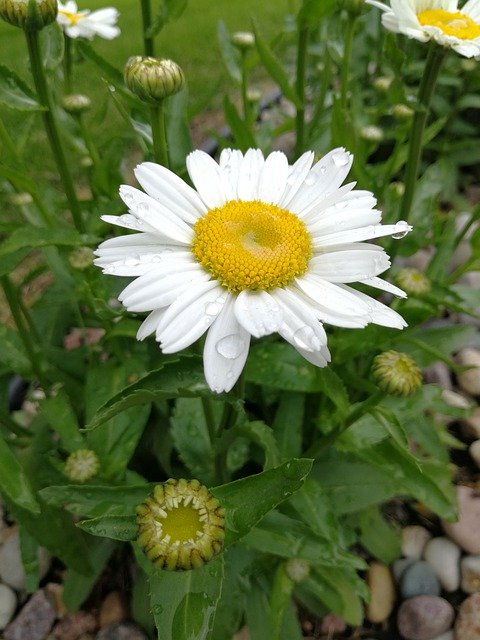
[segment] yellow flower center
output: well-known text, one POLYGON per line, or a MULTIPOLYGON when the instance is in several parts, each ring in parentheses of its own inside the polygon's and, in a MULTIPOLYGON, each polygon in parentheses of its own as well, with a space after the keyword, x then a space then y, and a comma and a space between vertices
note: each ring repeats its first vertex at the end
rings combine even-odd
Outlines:
POLYGON ((205 216, 196 222, 192 251, 199 263, 216 279, 232 293, 238 293, 243 290, 267 290, 287 285, 295 277, 303 274, 307 269, 309 260, 312 254, 311 238, 303 222, 294 214, 277 206, 255 201, 230 201, 220 207, 209 210, 205 216))
POLYGON ((87 14, 86 12, 80 12, 76 13, 67 11, 59 8, 58 13, 60 14, 67 18, 67 19, 71 25, 76 25, 80 20, 84 18, 87 14))
POLYGON ((194 540, 200 532, 202 527, 198 510, 190 505, 186 507, 184 504, 166 512, 167 514, 162 523, 163 536, 170 536, 172 541, 178 541, 182 543, 190 540, 194 540))
POLYGON ((420 12, 417 17, 422 26, 432 26, 437 27, 443 31, 446 35, 453 36, 463 40, 468 40, 480 37, 480 25, 475 22, 472 18, 460 12, 452 12, 441 9, 432 9, 420 12))

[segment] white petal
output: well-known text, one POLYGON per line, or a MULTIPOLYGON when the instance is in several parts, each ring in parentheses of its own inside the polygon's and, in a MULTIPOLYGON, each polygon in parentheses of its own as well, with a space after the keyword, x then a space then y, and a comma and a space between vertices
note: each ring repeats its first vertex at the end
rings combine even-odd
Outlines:
POLYGON ((234 198, 230 183, 226 180, 222 170, 219 166, 209 155, 202 151, 197 150, 189 154, 187 158, 187 169, 191 179, 199 195, 208 208, 220 207, 228 201, 234 198))
POLYGON ((155 199, 163 204, 174 212, 175 214, 186 222, 192 224, 208 210, 195 190, 188 185, 174 173, 162 166, 151 162, 145 162, 137 166, 134 173, 138 181, 146 192, 155 199))
POLYGON ((323 307, 344 315, 362 316, 369 313, 369 308, 367 304, 354 294, 357 292, 348 292, 340 285, 331 283, 318 277, 313 274, 308 273, 303 276, 296 279, 296 283, 306 294, 323 307))
POLYGON ((264 164, 264 160, 262 152, 258 149, 249 149, 243 157, 239 171, 239 178, 237 188, 237 196, 239 200, 249 201, 258 199, 258 182, 259 176, 264 164))
POLYGON ((289 168, 287 158, 283 152, 275 151, 266 158, 259 178, 258 189, 258 199, 263 202, 276 204, 280 201, 285 190, 289 168))
POLYGON ((150 233, 139 233, 135 234, 131 234, 113 237, 106 240, 101 243, 95 252, 96 255, 102 255, 109 250, 117 251, 120 249, 125 249, 125 251, 129 251, 133 250, 132 247, 147 247, 147 250, 151 250, 153 246, 161 245, 161 241, 157 236, 150 233))
POLYGON ((238 150, 233 150, 228 148, 222 150, 219 160, 219 165, 221 168, 226 179, 230 184, 231 191, 235 200, 237 196, 237 187, 239 179, 239 174, 241 165, 243 158, 243 154, 238 150))
POLYGON ((360 210, 353 208, 343 208, 338 206, 330 207, 318 216, 315 222, 307 225, 309 232, 316 237, 323 235, 329 235, 338 232, 339 230, 346 231, 353 229, 357 229, 371 225, 376 225, 380 223, 382 215, 379 210, 371 209, 360 210))
POLYGON ((137 340, 142 341, 151 334, 156 332, 159 323, 166 310, 167 309, 158 309, 151 312, 143 322, 140 326, 137 332, 136 336, 137 340))
POLYGON ((160 233, 153 227, 145 223, 132 214, 127 213, 119 216, 107 215, 100 216, 104 222, 117 226, 129 229, 151 233, 155 233, 158 237, 167 239, 164 235, 160 233))
POLYGON ((330 207, 343 201, 346 196, 352 191, 356 184, 357 183, 353 182, 336 189, 332 192, 319 192, 317 198, 312 200, 302 211, 303 212, 297 214, 307 225, 314 224, 323 214, 323 212, 328 211, 330 207))
POLYGON ((331 356, 328 349, 325 345, 320 351, 315 352, 311 352, 301 348, 295 347, 298 352, 304 358, 309 362, 314 365, 318 367, 326 367, 331 360, 331 356))
MULTIPOLYGON (((170 253, 162 254, 158 252, 144 252, 127 254, 125 257, 113 261, 108 258, 98 258, 93 262, 98 266, 103 267, 104 273, 111 275, 133 277, 139 276, 149 272, 161 263, 166 266, 172 264, 172 258, 170 253)), ((198 265, 190 252, 176 252, 173 262, 173 270, 180 265, 190 264, 194 270, 198 265)))
POLYGON ((175 300, 168 309, 162 319, 157 331, 157 338, 161 343, 162 350, 166 353, 173 353, 187 347, 200 338, 211 325, 220 312, 225 302, 226 292, 216 281, 211 280, 191 286, 175 300))
POLYGON ((317 237, 313 234, 313 240, 312 244, 315 249, 321 249, 325 247, 352 242, 366 240, 390 235, 394 236, 402 237, 411 231, 412 227, 402 220, 393 225, 370 225, 366 227, 333 233, 322 236, 320 233, 317 237))
POLYGON ((122 185, 119 192, 121 197, 135 216, 152 227, 158 232, 179 243, 189 244, 193 236, 193 232, 192 228, 173 212, 154 199, 143 192, 133 187, 126 185, 122 185))
POLYGON ((376 276, 389 268, 390 264, 388 255, 384 252, 359 250, 361 251, 355 251, 326 253, 313 257, 310 261, 310 271, 320 277, 331 282, 343 283, 354 282, 367 279, 376 276))
POLYGON ((291 285, 290 288, 295 295, 306 303, 318 319, 322 322, 336 326, 346 328, 363 328, 368 325, 369 320, 368 315, 364 313, 360 315, 353 315, 349 313, 342 313, 335 309, 331 309, 326 307, 319 302, 315 301, 301 290, 291 285))
POLYGON ((275 289, 272 293, 272 295, 281 307, 283 312, 283 321, 278 331, 281 336, 296 348, 312 352, 320 351, 327 344, 327 337, 323 327, 310 307, 304 301, 301 296, 295 295, 294 291, 287 289, 275 289))
POLYGON ((230 391, 238 379, 244 367, 248 354, 250 342, 250 335, 237 321, 234 311, 234 298, 229 294, 222 310, 207 333, 204 350, 204 368, 206 381, 211 389, 217 393, 230 391))
POLYGON ((403 290, 388 282, 382 279, 377 277, 371 278, 359 281, 367 285, 387 292, 402 298, 406 298, 407 294, 403 290))
POLYGON ((272 296, 267 291, 253 291, 243 290, 237 297, 235 301, 234 309, 237 320, 242 325, 244 329, 257 338, 266 335, 270 334, 278 330, 283 320, 283 313, 281 308, 272 296))
POLYGON ((345 285, 337 285, 345 290, 344 291, 355 295, 367 305, 369 309, 369 322, 392 328, 402 329, 407 326, 407 324, 400 314, 387 306, 368 296, 345 285))
POLYGON ((278 204, 281 207, 288 208, 290 202, 304 181, 309 172, 314 159, 314 153, 310 151, 305 153, 290 167, 287 179, 287 185, 284 193, 278 204))

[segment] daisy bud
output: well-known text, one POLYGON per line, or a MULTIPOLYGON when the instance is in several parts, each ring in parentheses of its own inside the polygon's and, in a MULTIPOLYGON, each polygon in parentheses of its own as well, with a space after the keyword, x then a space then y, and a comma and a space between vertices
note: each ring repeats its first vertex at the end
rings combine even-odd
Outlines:
POLYGON ((392 109, 392 115, 398 120, 408 120, 412 118, 414 113, 413 109, 404 104, 395 104, 392 109))
POLYGON ((372 142, 379 142, 383 140, 384 134, 382 129, 374 125, 370 125, 360 128, 360 134, 361 138, 367 141, 372 142))
POLYGON ((473 59, 463 59, 461 62, 461 66, 462 70, 466 72, 470 72, 474 71, 477 67, 477 60, 473 59))
POLYGON ((55 21, 57 14, 57 0, 0 0, 0 17, 12 25, 17 26, 26 30, 39 30, 55 21))
POLYGON ((242 50, 253 48, 255 44, 255 38, 253 33, 242 31, 233 33, 231 39, 233 44, 238 48, 242 50))
POLYGON ((382 93, 386 93, 388 90, 392 82, 392 78, 385 77, 381 76, 374 79, 373 84, 376 90, 382 93))
POLYGON ((372 372, 377 381, 378 385, 385 391, 390 394, 400 396, 408 396, 418 391, 422 384, 422 374, 420 369, 414 360, 408 355, 393 350, 389 350, 380 354, 375 357, 372 372))
POLYGON ((66 475, 70 480, 83 483, 87 481, 96 475, 100 466, 98 458, 94 451, 86 449, 82 449, 76 451, 69 456, 66 461, 64 470, 66 475))
POLYGON ((407 294, 417 296, 423 295, 429 292, 431 288, 431 282, 425 275, 415 268, 406 268, 401 269, 397 274, 396 279, 401 288, 404 289, 407 294))
POLYGON ((248 89, 247 92, 247 99, 250 103, 254 104, 259 102, 261 98, 261 92, 257 89, 248 89))
POLYGON ((91 101, 89 97, 82 94, 70 94, 62 97, 62 105, 65 111, 73 115, 78 115, 91 108, 91 101))
POLYGON ((124 77, 127 87, 142 100, 150 104, 157 104, 162 102, 164 98, 176 93, 181 90, 185 83, 185 78, 182 70, 176 63, 171 60, 151 57, 133 56, 128 59, 124 71, 124 77))
POLYGON ((365 8, 365 0, 343 0, 342 3, 344 9, 352 16, 360 16, 365 8))
POLYGON ((292 558, 287 561, 286 566, 286 572, 289 577, 293 582, 297 583, 301 582, 307 578, 310 572, 310 567, 309 563, 305 560, 298 558, 292 558))
POLYGON ((34 201, 30 193, 24 192, 19 193, 10 194, 9 199, 10 203, 15 206, 25 206, 30 204, 34 201))
POLYGON ((85 270, 93 264, 94 256, 93 250, 88 247, 78 247, 71 252, 68 257, 69 262, 73 268, 80 270, 85 270))
POLYGON ((191 570, 203 566, 222 550, 225 532, 224 511, 215 497, 198 480, 170 479, 164 483, 155 487, 153 493, 137 508, 138 542, 147 556, 157 568, 173 571, 191 570))
POLYGON ((389 186, 389 187, 393 192, 396 197, 401 198, 403 195, 405 191, 405 186, 403 182, 399 181, 393 181, 389 186))

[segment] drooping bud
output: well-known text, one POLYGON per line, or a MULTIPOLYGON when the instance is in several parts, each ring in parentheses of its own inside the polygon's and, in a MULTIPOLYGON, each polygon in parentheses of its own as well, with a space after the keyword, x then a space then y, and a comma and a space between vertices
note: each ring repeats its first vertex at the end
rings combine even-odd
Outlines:
POLYGON ((244 31, 240 31, 232 34, 231 40, 234 45, 238 48, 242 50, 253 48, 255 44, 255 37, 253 33, 244 31))
POLYGON ((382 141, 384 137, 384 133, 382 129, 374 125, 368 125, 360 128, 360 134, 361 138, 367 141, 372 142, 378 142, 382 141))
POLYGON ((407 105, 399 103, 393 106, 392 109, 392 114, 398 121, 404 120, 408 120, 412 118, 414 114, 414 110, 407 105))
POLYGON ((62 97, 62 105, 65 111, 73 115, 78 115, 91 108, 91 101, 89 97, 85 95, 81 94, 70 94, 62 97))
POLYGON ((360 16, 366 7, 365 0, 341 0, 341 4, 346 11, 352 16, 360 16))
POLYGON ((387 77, 383 76, 382 76, 375 78, 373 81, 373 86, 379 91, 383 93, 386 93, 390 87, 390 86, 392 82, 392 78, 387 77))
POLYGON ((55 21, 58 11, 57 0, 0 0, 0 17, 12 25, 28 30, 39 30, 55 21))
POLYGON ((300 558, 290 558, 286 563, 286 572, 292 581, 296 583, 300 583, 307 578, 310 572, 310 567, 309 563, 305 560, 300 558))
POLYGON ((82 449, 74 452, 67 458, 64 469, 67 476, 70 480, 83 483, 95 476, 97 474, 99 467, 99 461, 97 456, 94 451, 86 449, 82 449))
POLYGON ((379 386, 388 393, 399 396, 407 396, 412 394, 419 390, 422 384, 422 374, 420 369, 414 360, 406 354, 392 350, 390 350, 375 356, 372 372, 379 386))
POLYGON ((431 282, 428 277, 418 270, 413 268, 406 267, 399 270, 396 277, 396 280, 402 289, 404 289, 407 294, 417 296, 423 295, 429 292, 431 288, 431 282))
POLYGON ((92 249, 88 247, 78 247, 69 254, 68 258, 69 262, 73 268, 80 270, 84 270, 93 265, 94 253, 92 249))
POLYGON ((167 97, 180 91, 185 83, 185 79, 182 69, 172 60, 138 56, 133 56, 128 59, 124 69, 124 77, 127 87, 141 99, 150 104, 159 104, 167 97))
POLYGON ((170 479, 163 484, 155 487, 152 495, 137 507, 138 543, 155 566, 161 569, 176 571, 188 570, 201 567, 222 550, 225 532, 224 511, 215 497, 198 480, 170 479))

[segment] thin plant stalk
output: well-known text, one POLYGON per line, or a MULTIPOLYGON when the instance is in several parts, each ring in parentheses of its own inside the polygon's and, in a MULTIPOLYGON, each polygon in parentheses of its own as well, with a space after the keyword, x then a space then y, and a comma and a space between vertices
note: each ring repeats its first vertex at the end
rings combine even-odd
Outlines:
POLYGON ((151 107, 151 121, 154 157, 156 162, 168 168, 169 166, 169 162, 165 123, 164 103, 163 101, 157 105, 151 107))
POLYGON ((90 134, 89 128, 86 125, 82 114, 78 114, 77 119, 79 126, 80 131, 86 147, 94 166, 97 167, 101 164, 101 160, 97 149, 90 134))
POLYGON ((141 0, 142 23, 143 25, 143 34, 144 52, 146 56, 155 57, 154 41, 153 37, 148 34, 152 25, 150 0, 141 0))
POLYGON ((80 205, 76 195, 73 180, 68 166, 66 161, 66 157, 62 146, 57 123, 51 98, 44 71, 39 45, 38 32, 34 30, 26 30, 25 32, 30 60, 31 68, 40 103, 46 108, 43 114, 45 128, 56 164, 60 175, 72 215, 75 226, 80 233, 86 232, 81 213, 80 205))
POLYGON ((241 52, 241 67, 242 79, 241 86, 242 96, 243 110, 244 120, 246 124, 250 126, 252 119, 250 104, 248 98, 248 72, 246 62, 246 51, 242 49, 241 52))
POLYGON ((65 45, 64 52, 63 64, 64 72, 64 90, 66 94, 72 93, 72 78, 73 56, 73 40, 65 34, 64 41, 65 45))
POLYGON ((296 110, 296 134, 295 157, 300 156, 304 149, 305 127, 305 91, 306 65, 308 46, 310 31, 308 25, 304 23, 298 29, 297 57, 296 72, 296 92, 299 99, 300 103, 296 110))
POLYGON ((349 14, 347 30, 344 47, 344 51, 341 69, 340 103, 343 110, 346 110, 348 103, 349 83, 349 79, 353 42, 357 20, 357 16, 349 14))

